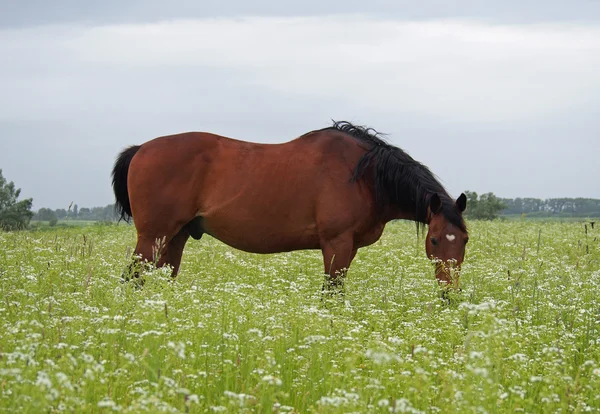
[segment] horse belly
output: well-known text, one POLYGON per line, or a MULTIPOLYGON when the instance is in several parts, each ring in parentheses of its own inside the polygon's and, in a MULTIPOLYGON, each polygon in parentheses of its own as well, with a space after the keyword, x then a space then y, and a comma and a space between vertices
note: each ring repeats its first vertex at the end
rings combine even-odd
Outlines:
POLYGON ((216 214, 204 217, 203 221, 206 233, 234 248, 253 253, 275 253, 298 250, 319 248, 319 239, 315 223, 299 222, 291 220, 282 215, 258 216, 253 217, 245 214, 216 214))

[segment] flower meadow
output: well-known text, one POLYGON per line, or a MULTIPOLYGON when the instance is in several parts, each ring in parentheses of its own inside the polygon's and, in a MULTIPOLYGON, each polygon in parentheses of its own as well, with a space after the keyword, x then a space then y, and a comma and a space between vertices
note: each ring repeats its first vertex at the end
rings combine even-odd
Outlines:
POLYGON ((320 251, 303 251, 271 255, 250 254, 235 250, 209 237, 187 243, 180 275, 172 281, 166 268, 145 271, 143 288, 120 281, 136 240, 134 226, 92 226, 0 234, 0 412, 267 412, 283 413, 578 412, 600 412, 600 223, 580 222, 473 222, 469 223, 470 239, 460 281, 461 291, 443 296, 434 276, 431 262, 425 257, 423 236, 418 236, 413 222, 389 223, 380 242, 359 251, 348 274, 343 294, 323 294, 322 261, 320 251))

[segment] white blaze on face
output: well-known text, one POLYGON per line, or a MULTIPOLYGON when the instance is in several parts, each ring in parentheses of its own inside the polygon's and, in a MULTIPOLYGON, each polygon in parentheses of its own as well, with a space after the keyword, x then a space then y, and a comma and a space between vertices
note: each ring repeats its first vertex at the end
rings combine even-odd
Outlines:
POLYGON ((446 237, 449 242, 453 242, 455 239, 457 237, 453 234, 446 234, 446 237))

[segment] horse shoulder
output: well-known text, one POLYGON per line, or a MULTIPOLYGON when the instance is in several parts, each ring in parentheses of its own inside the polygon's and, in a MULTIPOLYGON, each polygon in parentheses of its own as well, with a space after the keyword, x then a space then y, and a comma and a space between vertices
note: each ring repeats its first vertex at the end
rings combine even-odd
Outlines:
POLYGON ((368 246, 373 244, 378 241, 381 237, 385 228, 386 222, 377 222, 377 223, 364 230, 356 235, 355 240, 355 244, 356 248, 368 246))

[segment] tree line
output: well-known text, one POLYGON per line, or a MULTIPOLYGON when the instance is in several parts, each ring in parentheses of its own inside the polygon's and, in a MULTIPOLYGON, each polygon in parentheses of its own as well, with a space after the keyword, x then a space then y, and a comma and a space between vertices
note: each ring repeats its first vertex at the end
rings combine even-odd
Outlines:
POLYGON ((531 217, 600 217, 600 199, 582 198, 552 198, 548 199, 528 198, 500 198, 491 193, 487 193, 479 195, 475 192, 466 191, 467 200, 467 207, 465 214, 466 218, 489 220, 502 216, 517 215, 525 215, 531 217))
POLYGON ((77 204, 73 204, 66 209, 64 208, 54 210, 47 208, 40 208, 32 217, 33 220, 46 221, 56 224, 57 220, 75 220, 98 221, 105 221, 103 222, 115 221, 119 218, 116 213, 114 203, 103 207, 95 207, 89 208, 85 207, 79 208, 77 204))
POLYGON ((552 198, 548 199, 528 198, 517 198, 513 199, 503 198, 499 200, 504 204, 504 209, 500 211, 502 215, 517 214, 525 214, 530 216, 549 217, 553 216, 560 217, 600 217, 600 200, 588 198, 552 198))

